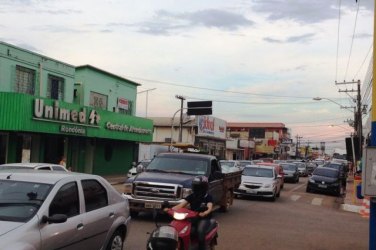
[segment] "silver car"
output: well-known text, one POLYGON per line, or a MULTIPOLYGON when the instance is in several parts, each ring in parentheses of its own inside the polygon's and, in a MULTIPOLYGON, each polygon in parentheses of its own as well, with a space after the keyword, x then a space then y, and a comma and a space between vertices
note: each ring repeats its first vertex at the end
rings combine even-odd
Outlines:
POLYGON ((42 170, 57 171, 61 171, 68 172, 68 171, 64 166, 56 164, 46 163, 10 163, 6 164, 1 164, 0 166, 0 170, 7 169, 31 169, 42 170))
POLYGON ((99 176, 79 173, 29 170, 0 170, 0 249, 25 250, 39 250, 62 249, 72 250, 85 249, 114 249, 121 250, 129 228, 130 217, 128 200, 113 188, 106 180, 99 176))

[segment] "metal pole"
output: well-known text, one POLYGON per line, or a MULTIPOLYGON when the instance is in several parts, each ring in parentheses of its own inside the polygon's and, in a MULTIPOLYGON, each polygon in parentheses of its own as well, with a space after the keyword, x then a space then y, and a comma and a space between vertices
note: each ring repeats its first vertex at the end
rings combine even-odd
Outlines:
POLYGON ((183 117, 183 108, 185 97, 183 96, 177 95, 175 96, 176 98, 181 100, 180 118, 179 134, 179 138, 178 141, 181 142, 182 142, 182 133, 183 117))
MULTIPOLYGON (((371 199, 370 206, 370 212, 369 229, 370 227, 369 236, 369 249, 372 250, 376 250, 376 201, 373 199, 371 199)), ((371 144, 372 146, 376 146, 376 95, 376 84, 375 82, 374 77, 372 79, 372 90, 373 88, 372 95, 372 118, 371 139, 371 144)), ((376 33, 376 0, 374 2, 374 33, 373 48, 376 48, 376 37, 375 39, 376 33)), ((374 52, 373 55, 373 77, 374 76, 376 72, 376 57, 374 52)))
POLYGON ((142 91, 136 93, 138 94, 146 92, 146 105, 145 109, 146 107, 145 117, 147 117, 148 103, 148 95, 149 91, 152 91, 156 89, 157 88, 151 88, 153 89, 149 89, 142 91))
POLYGON ((359 159, 361 159, 362 155, 362 120, 361 103, 360 85, 360 80, 358 80, 357 87, 358 94, 357 97, 357 106, 358 124, 358 134, 359 146, 358 144, 359 150, 359 159))

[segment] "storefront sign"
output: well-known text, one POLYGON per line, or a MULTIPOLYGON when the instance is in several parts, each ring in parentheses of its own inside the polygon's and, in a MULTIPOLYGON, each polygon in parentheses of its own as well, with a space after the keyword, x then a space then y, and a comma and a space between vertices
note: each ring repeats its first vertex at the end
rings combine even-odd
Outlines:
POLYGON ((117 105, 119 109, 120 108, 126 110, 130 109, 129 108, 129 102, 128 100, 124 98, 118 97, 117 105))
POLYGON ((198 125, 198 131, 197 135, 200 136, 211 136, 217 138, 226 139, 226 121, 210 116, 198 116, 197 123, 198 121, 197 127, 198 125))
POLYGON ((86 108, 81 108, 81 110, 67 109, 59 107, 59 102, 57 101, 54 102, 54 105, 48 105, 44 104, 44 99, 35 99, 34 106, 34 119, 57 122, 61 122, 73 124, 78 123, 84 126, 98 126, 100 121, 100 116, 95 110, 87 111, 86 108))
POLYGON ((60 127, 60 132, 65 133, 79 135, 86 135, 86 128, 76 126, 62 125, 60 127))
POLYGON ((123 124, 119 124, 108 122, 107 122, 105 127, 109 130, 123 132, 133 133, 140 134, 152 134, 152 130, 148 129, 140 128, 127 125, 123 124))

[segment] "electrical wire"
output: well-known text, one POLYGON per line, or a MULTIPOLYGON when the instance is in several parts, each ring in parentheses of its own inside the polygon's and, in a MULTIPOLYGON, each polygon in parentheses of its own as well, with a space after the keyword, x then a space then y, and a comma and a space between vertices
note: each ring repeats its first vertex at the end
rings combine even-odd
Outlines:
POLYGON ((338 16, 338 20, 337 37, 337 46, 336 61, 336 65, 335 80, 337 83, 338 77, 337 78, 338 74, 338 66, 339 50, 339 41, 340 27, 341 11, 341 0, 339 0, 338 3, 338 9, 339 11, 338 16))
POLYGON ((353 79, 357 79, 357 77, 360 71, 364 65, 365 62, 368 57, 368 54, 369 56, 371 50, 373 47, 373 41, 372 41, 367 53, 361 65, 356 73, 353 78, 353 79))
POLYGON ((360 0, 358 0, 357 3, 358 4, 356 14, 354 26, 352 38, 351 42, 349 55, 347 63, 346 71, 345 72, 344 79, 346 79, 347 75, 350 62, 350 60, 352 52, 353 45, 355 34, 357 22, 359 10, 359 7, 360 3, 359 5, 360 0))

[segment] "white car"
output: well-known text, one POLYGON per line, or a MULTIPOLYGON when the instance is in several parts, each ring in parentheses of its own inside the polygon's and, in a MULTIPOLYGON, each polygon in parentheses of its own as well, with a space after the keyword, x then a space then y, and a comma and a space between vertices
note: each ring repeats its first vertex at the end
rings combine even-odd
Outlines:
POLYGON ((124 241, 129 230, 130 217, 128 200, 117 191, 103 178, 99 176, 86 174, 59 171, 11 170, 0 170, 0 184, 1 188, 0 197, 0 250, 10 249, 15 250, 38 249, 42 250, 55 249, 68 249, 72 250, 87 249, 94 250, 109 249, 122 250, 124 241))
POLYGON ((4 164, 0 165, 0 170, 5 169, 9 169, 7 170, 14 169, 31 169, 40 170, 59 171, 68 172, 68 171, 64 166, 56 164, 46 163, 7 163, 9 164, 4 164))
POLYGON ((278 174, 274 166, 251 165, 247 165, 243 170, 241 183, 238 189, 235 190, 234 193, 237 197, 242 196, 252 196, 269 198, 274 202, 280 195, 281 190, 282 176, 278 174))

